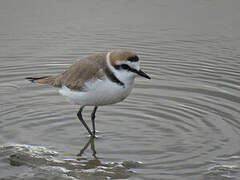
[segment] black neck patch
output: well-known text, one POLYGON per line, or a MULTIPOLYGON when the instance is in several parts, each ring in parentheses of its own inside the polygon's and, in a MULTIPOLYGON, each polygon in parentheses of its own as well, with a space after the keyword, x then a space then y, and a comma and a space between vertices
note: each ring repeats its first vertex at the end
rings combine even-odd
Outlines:
POLYGON ((106 68, 105 72, 107 76, 112 82, 116 83, 121 86, 123 86, 123 88, 125 88, 125 84, 117 78, 113 72, 110 72, 112 71, 108 68, 106 68))

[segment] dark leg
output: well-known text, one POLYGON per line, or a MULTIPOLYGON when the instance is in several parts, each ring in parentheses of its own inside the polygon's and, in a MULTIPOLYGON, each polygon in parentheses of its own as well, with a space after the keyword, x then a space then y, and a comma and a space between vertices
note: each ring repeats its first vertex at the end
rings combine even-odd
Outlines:
POLYGON ((95 106, 93 111, 91 115, 92 124, 93 130, 93 135, 94 137, 96 132, 95 129, 95 114, 97 110, 98 106, 95 106))
POLYGON ((82 115, 82 111, 84 107, 85 106, 82 106, 77 114, 78 117, 81 122, 87 130, 90 135, 93 136, 92 132, 91 131, 84 120, 83 119, 82 115))

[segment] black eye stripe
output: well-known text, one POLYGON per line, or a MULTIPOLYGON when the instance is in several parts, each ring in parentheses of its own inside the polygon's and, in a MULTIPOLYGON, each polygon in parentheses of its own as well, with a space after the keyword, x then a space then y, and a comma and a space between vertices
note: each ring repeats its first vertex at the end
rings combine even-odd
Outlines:
POLYGON ((121 67, 122 69, 129 70, 132 68, 130 67, 126 64, 122 64, 121 67))
POLYGON ((114 68, 118 70, 120 69, 124 69, 130 71, 132 68, 126 64, 121 64, 123 65, 115 65, 114 68))
POLYGON ((118 70, 122 67, 119 65, 114 65, 114 68, 118 70))
POLYGON ((136 69, 132 68, 126 64, 121 64, 123 65, 115 65, 114 68, 118 70, 122 70, 121 69, 133 72, 134 73, 138 73, 138 71, 136 69))
POLYGON ((139 60, 138 56, 131 56, 133 57, 129 57, 127 60, 131 62, 135 62, 139 61, 139 60))

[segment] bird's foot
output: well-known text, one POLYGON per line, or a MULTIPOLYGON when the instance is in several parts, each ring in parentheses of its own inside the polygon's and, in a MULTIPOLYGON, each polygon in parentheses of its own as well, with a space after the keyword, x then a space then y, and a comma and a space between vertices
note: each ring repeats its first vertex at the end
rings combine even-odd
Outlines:
POLYGON ((96 131, 92 131, 92 135, 90 135, 94 138, 96 138, 96 131))

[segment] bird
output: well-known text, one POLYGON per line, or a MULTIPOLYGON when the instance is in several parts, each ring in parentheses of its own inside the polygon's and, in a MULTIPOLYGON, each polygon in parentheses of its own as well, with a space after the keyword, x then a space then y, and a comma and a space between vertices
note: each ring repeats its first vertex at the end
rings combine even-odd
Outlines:
POLYGON ((58 88, 59 93, 72 103, 80 106, 77 116, 80 121, 86 129, 91 137, 95 137, 96 132, 95 127, 95 115, 99 106, 114 104, 122 101, 129 95, 132 90, 134 85, 134 81, 137 76, 141 76, 148 79, 152 78, 140 69, 140 65, 139 56, 133 51, 126 49, 115 49, 108 52, 97 53, 86 56, 77 61, 67 68, 65 71, 58 75, 49 75, 37 77, 25 77, 33 83, 46 84, 53 87, 58 88), (91 114, 92 130, 89 128, 82 115, 83 109, 87 106, 94 106, 93 110, 91 114))

